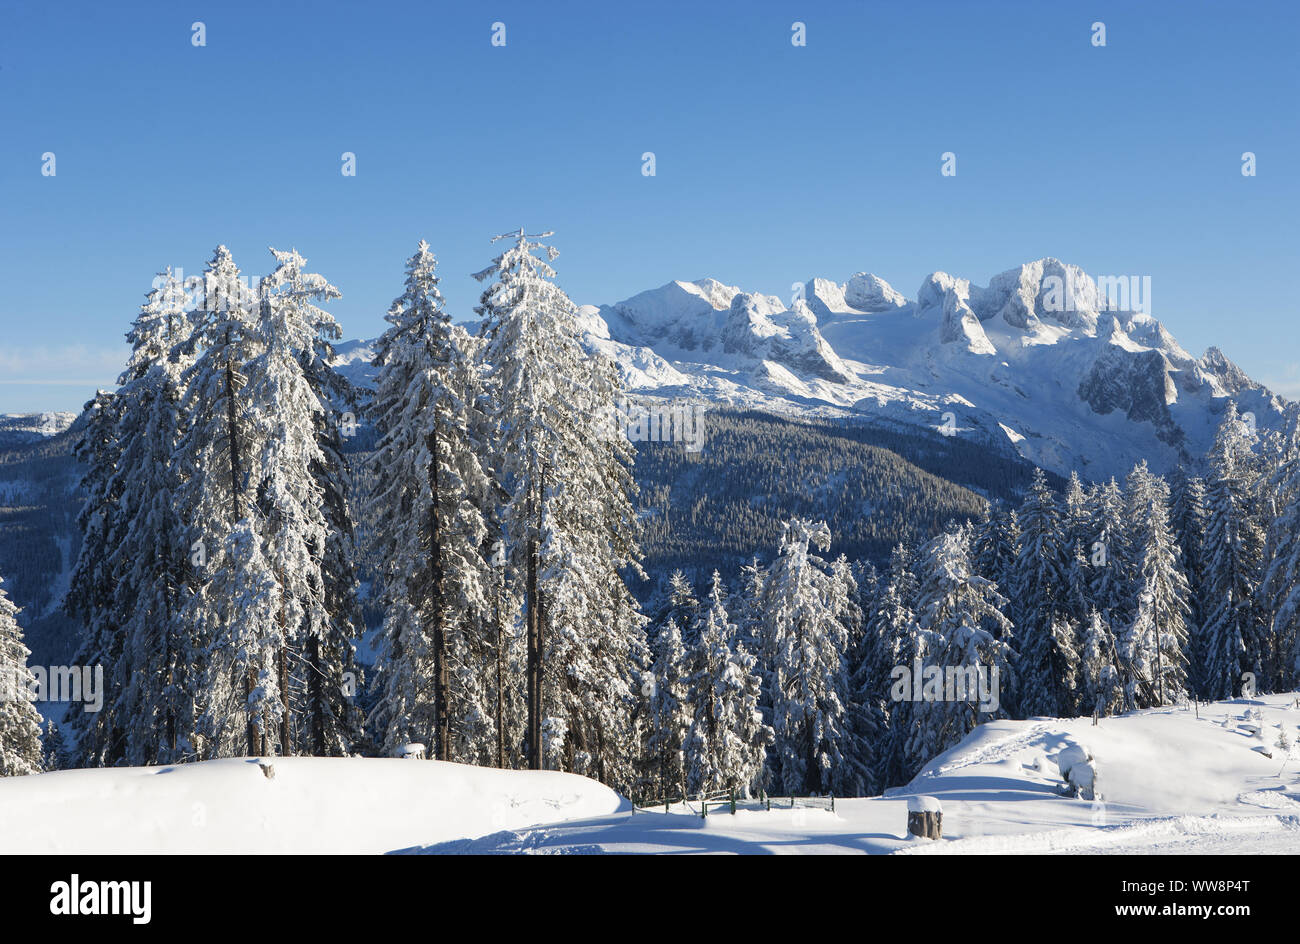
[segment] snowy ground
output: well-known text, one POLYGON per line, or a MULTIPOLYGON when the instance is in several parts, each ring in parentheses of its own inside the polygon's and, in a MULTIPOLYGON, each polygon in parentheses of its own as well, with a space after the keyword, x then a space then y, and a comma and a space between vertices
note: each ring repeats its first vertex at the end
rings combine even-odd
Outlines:
POLYGON ((636 810, 610 790, 584 778, 556 773, 494 770, 407 760, 293 758, 274 760, 275 779, 266 778, 256 761, 237 759, 174 767, 71 771, 0 781, 0 852, 156 852, 669 853, 1135 854, 1224 853, 1300 853, 1300 747, 1288 758, 1275 745, 1282 725, 1293 743, 1300 740, 1300 711, 1291 695, 1218 703, 1193 709, 1153 710, 1091 724, 1091 719, 1004 721, 986 725, 932 763, 907 787, 880 798, 836 801, 836 810, 742 808, 736 815, 712 810, 707 820, 678 805, 671 812, 636 810), (1086 744, 1096 760, 1101 803, 1063 797, 1054 756, 1069 744, 1086 744), (943 808, 943 841, 905 839, 907 797, 936 796, 943 808))
POLYGON ((1226 853, 1275 854, 1300 852, 1300 748, 1288 760, 1273 746, 1282 723, 1294 743, 1299 737, 1300 712, 1290 695, 1203 705, 1198 719, 1193 709, 1152 710, 1103 721, 1095 728, 1090 719, 1005 721, 982 726, 960 745, 935 760, 907 787, 880 798, 837 801, 835 814, 819 810, 743 810, 734 815, 711 811, 707 821, 678 807, 671 812, 637 811, 423 847, 423 852, 611 853, 893 853, 1045 854, 1226 853), (1060 796, 1055 754, 1070 743, 1084 743, 1095 757, 1102 803, 1060 796), (908 795, 932 795, 942 803, 944 840, 905 839, 908 795), (1249 710, 1263 714, 1263 739, 1256 739, 1243 719, 1249 710))
POLYGON ((275 777, 266 778, 257 760, 233 759, 169 767, 76 770, 0 780, 0 853, 385 853, 421 842, 437 842, 574 818, 608 815, 629 809, 629 804, 608 788, 582 777, 554 772, 508 771, 412 760, 384 759, 272 758, 275 777))

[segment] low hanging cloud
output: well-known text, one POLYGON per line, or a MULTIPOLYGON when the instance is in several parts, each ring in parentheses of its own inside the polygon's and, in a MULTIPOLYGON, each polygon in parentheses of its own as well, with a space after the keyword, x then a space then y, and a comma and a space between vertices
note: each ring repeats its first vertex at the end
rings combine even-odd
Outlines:
POLYGON ((128 352, 124 346, 95 348, 84 345, 50 346, 17 346, 0 344, 0 384, 89 386, 94 387, 116 387, 116 379, 123 369, 128 352))
POLYGON ((55 411, 79 412, 97 389, 114 389, 129 353, 125 345, 99 348, 82 344, 25 346, 0 343, 0 414, 22 414, 55 411))

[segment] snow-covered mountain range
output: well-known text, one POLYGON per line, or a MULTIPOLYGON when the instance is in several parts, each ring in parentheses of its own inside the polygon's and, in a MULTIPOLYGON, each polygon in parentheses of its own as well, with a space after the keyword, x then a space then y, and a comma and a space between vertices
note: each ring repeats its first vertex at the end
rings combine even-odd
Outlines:
POLYGON ((844 284, 816 277, 800 287, 789 302, 711 280, 675 281, 614 304, 580 308, 588 344, 618 361, 629 390, 642 395, 699 398, 772 410, 839 414, 932 428, 938 433, 977 437, 997 447, 1009 445, 1029 461, 1064 475, 1074 469, 1090 480, 1123 474, 1141 458, 1161 473, 1178 464, 1196 464, 1210 446, 1222 409, 1231 398, 1263 428, 1277 428, 1293 406, 1250 378, 1215 347, 1199 358, 1188 353, 1161 323, 1076 267, 1049 257, 1002 272, 983 287, 940 271, 929 275, 911 299, 874 274, 857 273, 844 284))
POLYGON ((10 414, 0 415, 0 447, 14 446, 50 438, 67 429, 77 418, 77 414, 69 412, 47 412, 34 414, 10 414))

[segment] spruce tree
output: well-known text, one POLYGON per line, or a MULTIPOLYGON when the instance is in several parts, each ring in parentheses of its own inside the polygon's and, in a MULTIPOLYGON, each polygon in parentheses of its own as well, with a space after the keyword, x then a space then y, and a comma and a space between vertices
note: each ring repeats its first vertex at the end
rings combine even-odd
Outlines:
MULTIPOLYGON (((974 572, 970 562, 969 534, 964 528, 940 534, 923 549, 918 570, 919 587, 917 601, 921 645, 917 646, 925 668, 936 667, 945 672, 983 672, 991 685, 996 671, 999 690, 1011 679, 1012 622, 1004 613, 1007 602, 995 584, 974 572)), ((982 721, 1005 716, 1005 707, 999 703, 997 710, 986 713, 975 693, 967 692, 967 700, 924 700, 913 703, 913 722, 907 745, 907 755, 914 768, 959 742, 982 721)))
POLYGON ((505 236, 512 244, 475 277, 492 281, 481 297, 483 360, 496 411, 493 420, 497 441, 494 465, 505 496, 499 508, 509 560, 523 587, 527 647, 528 757, 530 767, 542 768, 544 760, 615 785, 633 780, 629 727, 633 718, 632 661, 644 644, 643 619, 623 579, 625 568, 640 573, 632 446, 615 422, 621 386, 612 363, 583 349, 573 302, 553 283, 555 250, 520 232, 505 236))
POLYGON ((1108 716, 1121 710, 1124 703, 1124 694, 1117 665, 1116 643, 1110 626, 1098 611, 1094 609, 1090 613, 1083 632, 1080 656, 1080 686, 1081 690, 1080 707, 1085 712, 1108 716))
POLYGON ((487 509, 492 499, 492 481, 484 466, 485 446, 473 436, 481 428, 476 373, 468 336, 452 325, 439 290, 435 257, 423 240, 407 263, 406 291, 393 302, 386 317, 391 326, 379 340, 374 362, 379 369, 371 411, 381 437, 371 462, 374 482, 368 513, 373 533, 372 554, 378 566, 386 613, 377 664, 380 696, 376 711, 386 754, 412 740, 428 744, 431 758, 487 763, 496 755, 498 725, 495 678, 487 669, 496 663, 495 577, 483 552, 488 539, 487 509))
POLYGON ((24 775, 40 772, 43 768, 41 736, 41 719, 31 699, 36 681, 28 667, 29 650, 24 643, 23 634, 17 618, 19 612, 9 599, 0 580, 0 777, 24 775))
POLYGON ((1139 664, 1149 663, 1150 675, 1145 670, 1133 669, 1133 679, 1150 678, 1151 691, 1144 694, 1142 707, 1175 703, 1187 692, 1187 669, 1188 623, 1190 590, 1179 560, 1180 552, 1169 521, 1169 490, 1165 482, 1149 472, 1145 462, 1139 462, 1126 482, 1132 563, 1138 600, 1138 613, 1128 638, 1139 664))
POLYGON ((747 797, 763 771, 767 746, 774 738, 771 728, 764 723, 758 706, 760 683, 752 656, 741 647, 733 651, 727 640, 735 635, 725 606, 725 592, 719 575, 715 570, 708 599, 698 616, 687 684, 691 718, 683 750, 688 791, 702 794, 725 789, 747 797))
POLYGON ((648 691, 649 721, 646 749, 649 770, 657 794, 664 796, 685 796, 687 791, 684 749, 690 728, 692 714, 689 700, 687 651, 675 619, 669 617, 667 624, 660 630, 652 646, 653 660, 651 667, 652 684, 648 691))
POLYGON ((776 737, 769 758, 773 784, 790 793, 860 792, 870 772, 859 767, 847 715, 849 682, 844 654, 850 633, 844 619, 852 604, 843 598, 843 583, 835 580, 828 564, 812 551, 829 547, 830 531, 826 524, 797 518, 786 524, 780 549, 767 577, 761 633, 762 661, 765 671, 764 706, 776 737))
POLYGON ((1064 517, 1041 469, 1035 469, 1030 492, 1019 514, 1020 544, 1013 572, 1013 585, 1017 601, 1012 612, 1020 640, 1019 705, 1024 715, 1070 716, 1075 708, 1073 681, 1077 673, 1077 649, 1068 596, 1072 549, 1063 541, 1069 536, 1064 517))
POLYGON ((1206 653, 1205 694, 1212 699, 1231 698, 1239 694, 1245 673, 1255 674, 1257 691, 1268 688, 1263 672, 1268 624, 1258 590, 1263 579, 1265 528, 1258 510, 1258 470, 1253 452, 1254 436, 1238 415, 1235 403, 1229 403, 1212 448, 1206 499, 1205 625, 1202 631, 1206 653))

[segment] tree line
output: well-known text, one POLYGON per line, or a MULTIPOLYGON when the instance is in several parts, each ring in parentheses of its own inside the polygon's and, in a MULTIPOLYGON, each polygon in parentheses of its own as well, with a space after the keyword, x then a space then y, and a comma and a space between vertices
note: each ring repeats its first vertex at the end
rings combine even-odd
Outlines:
MULTIPOLYGON (((331 366, 338 325, 322 306, 340 294, 295 251, 273 251, 274 270, 250 287, 224 246, 216 248, 197 293, 164 271, 127 334, 133 350, 118 387, 89 403, 76 452, 85 470, 81 549, 65 604, 86 629, 77 662, 106 666, 108 693, 102 712, 69 711, 63 762, 71 766, 160 764, 228 756, 392 754, 417 741, 437 760, 579 772, 641 797, 725 790, 862 795, 908 780, 921 765, 991 717, 1094 714, 1294 686, 1300 598, 1300 452, 1296 433, 1258 435, 1229 403, 1203 478, 1179 472, 1166 481, 1140 463, 1124 481, 1085 486, 1075 475, 1061 491, 1039 470, 1020 504, 964 508, 965 497, 928 485, 958 517, 932 537, 898 542, 881 571, 866 559, 829 558, 831 527, 797 512, 784 521, 769 563, 751 556, 730 593, 718 572, 700 589, 679 573, 643 608, 628 589, 643 574, 632 443, 612 431, 622 389, 613 362, 584 350, 574 304, 555 282, 554 249, 519 230, 483 272, 477 331, 454 324, 444 306, 432 251, 421 241, 374 353, 375 391, 362 397, 331 366), (898 697, 899 667, 997 670, 996 706, 970 699, 898 697), (363 603, 379 615, 374 666, 366 677, 354 645, 364 635, 363 603), (361 416, 373 427, 374 446, 354 469, 344 447, 361 416)), ((14 745, 7 772, 36 770, 31 713, 5 707, 0 740, 14 745)), ((0 607, 0 656, 19 673, 27 655, 12 610, 0 607)))

